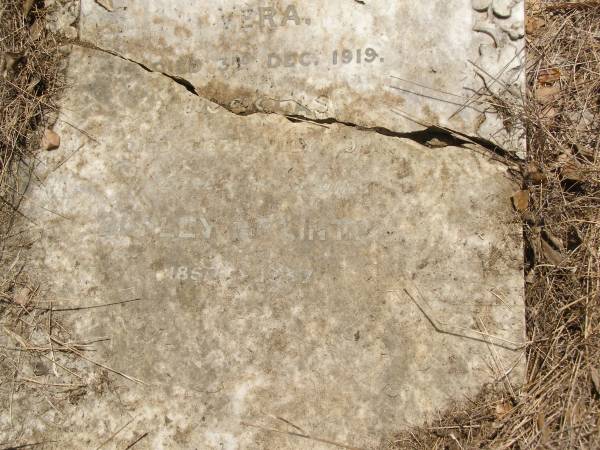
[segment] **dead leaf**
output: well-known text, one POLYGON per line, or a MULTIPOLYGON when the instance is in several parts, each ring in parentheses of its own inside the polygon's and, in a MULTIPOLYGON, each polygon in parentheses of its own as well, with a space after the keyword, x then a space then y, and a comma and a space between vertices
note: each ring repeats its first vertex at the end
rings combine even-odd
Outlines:
POLYGON ((590 370, 590 374, 592 382, 596 392, 596 394, 600 396, 600 375, 597 369, 591 366, 590 370))
POLYGON ((20 53, 10 52, 2 52, 0 55, 0 73, 3 79, 11 78, 13 74, 18 63, 24 59, 24 54, 20 53))
POLYGON ((536 279, 535 270, 531 270, 526 274, 525 278, 525 282, 528 284, 531 284, 535 282, 536 279))
POLYGON ((43 137, 41 143, 42 149, 49 151, 59 148, 60 144, 60 136, 56 133, 50 129, 46 129, 43 137))
POLYGON ((580 170, 577 168, 572 167, 568 167, 561 170, 562 179, 574 182, 581 182, 585 180, 585 175, 582 170, 580 170))
POLYGON ((502 419, 508 414, 509 414, 512 409, 511 403, 504 401, 497 404, 495 410, 496 415, 497 419, 501 420, 502 419))
POLYGON ((529 201, 529 190, 520 190, 513 194, 512 198, 512 202, 514 207, 516 211, 522 212, 528 209, 529 201))
POLYGON ((540 184, 547 181, 547 177, 540 166, 533 162, 529 162, 525 170, 525 178, 530 182, 534 184, 540 184))
POLYGON ((545 427, 545 418, 543 413, 541 412, 540 412, 537 417, 537 426, 540 431, 545 427))
POLYGON ((22 306, 26 306, 29 301, 29 297, 31 292, 29 288, 25 287, 19 290, 14 297, 14 302, 22 306))
MULTIPOLYGON (((532 266, 535 267, 541 260, 542 251, 541 242, 541 227, 537 226, 533 226, 531 229, 531 233, 528 238, 533 255, 532 256, 533 261, 532 262, 532 266)), ((534 273, 533 269, 530 273, 534 273)))
POLYGON ((565 168, 571 165, 575 162, 572 154, 570 150, 565 150, 560 153, 556 159, 555 163, 553 165, 554 168, 556 168, 560 169, 565 168))
POLYGON ((33 6, 34 2, 34 0, 24 0, 23 4, 22 11, 24 17, 27 17, 33 6))
POLYGON ((551 106, 546 106, 542 111, 539 117, 543 120, 549 121, 555 118, 558 114, 558 113, 557 109, 551 106))
POLYGON ((448 146, 448 143, 442 140, 435 137, 433 138, 432 138, 426 142, 426 145, 431 148, 442 148, 448 146))
POLYGON ((563 180, 566 180, 574 182, 580 182, 585 180, 585 174, 584 167, 577 159, 570 150, 564 150, 557 158, 554 164, 555 169, 558 169, 563 180))
POLYGON ((595 116, 590 108, 582 108, 579 110, 565 113, 567 117, 570 121, 575 130, 582 131, 593 132, 594 128, 595 116))
POLYGON ((567 248, 571 251, 573 251, 580 247, 584 242, 584 237, 579 229, 576 225, 572 224, 569 228, 567 236, 567 248))
POLYGON ((541 70, 538 76, 538 82, 542 84, 551 84, 560 79, 561 75, 560 69, 556 68, 552 68, 541 70))
POLYGON ((29 29, 30 38, 35 41, 36 40, 38 40, 41 36, 44 29, 44 26, 42 20, 36 20, 31 26, 29 29))
POLYGON ((586 163, 593 163, 595 158, 595 151, 590 148, 581 144, 576 143, 575 146, 574 144, 576 154, 579 159, 586 163))
POLYGON ((542 234, 543 238, 551 244, 561 252, 564 252, 565 247, 564 246, 563 241, 559 238, 555 236, 549 231, 545 229, 542 232, 542 234))
POLYGON ((563 260, 563 255, 558 251, 551 246, 545 239, 541 239, 541 246, 542 252, 547 262, 551 264, 556 266, 560 266, 563 260))
POLYGON ((36 87, 42 80, 42 78, 38 75, 33 75, 31 80, 26 88, 26 91, 29 92, 33 92, 33 91, 36 87))
POLYGON ((97 4, 101 6, 105 9, 110 12, 112 12, 114 11, 114 7, 112 1, 113 0, 95 0, 97 4))
POLYGON ((535 96, 538 101, 542 104, 546 104, 551 102, 560 94, 561 90, 559 84, 553 84, 555 85, 538 87, 535 92, 535 96))
POLYGON ((73 26, 67 26, 69 27, 65 27, 62 31, 64 36, 69 40, 73 40, 77 39, 78 35, 78 33, 77 29, 73 26))
POLYGON ((577 399, 574 403, 572 407, 570 409, 570 414, 567 416, 571 419, 569 421, 571 426, 577 426, 580 420, 581 416, 582 408, 581 403, 581 399, 577 399))
POLYGON ((541 219, 537 215, 530 211, 524 211, 521 215, 523 221, 532 226, 540 225, 541 223, 541 219))
POLYGON ((546 21, 543 19, 539 17, 527 17, 526 24, 526 33, 529 34, 533 34, 546 25, 546 21))
POLYGON ((541 443, 544 443, 548 441, 549 435, 547 427, 546 426, 544 413, 540 412, 537 417, 537 427, 541 434, 541 443))

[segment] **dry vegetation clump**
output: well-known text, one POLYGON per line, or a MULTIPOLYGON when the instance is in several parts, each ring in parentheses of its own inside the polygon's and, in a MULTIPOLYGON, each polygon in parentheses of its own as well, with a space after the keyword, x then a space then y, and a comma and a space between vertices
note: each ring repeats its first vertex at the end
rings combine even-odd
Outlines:
POLYGON ((36 226, 18 210, 31 172, 31 167, 45 130, 52 123, 58 92, 61 88, 65 59, 58 38, 44 28, 46 10, 42 1, 4 0, 0 5, 0 263, 0 447, 11 446, 27 434, 26 420, 36 420, 47 424, 60 414, 60 400, 76 402, 89 383, 84 352, 90 348, 84 343, 74 342, 72 336, 61 324, 58 316, 66 313, 53 309, 52 304, 44 302, 37 283, 26 274, 24 255, 31 243, 31 236, 26 229, 36 226))
POLYGON ((559 449, 600 448, 600 260, 600 53, 600 1, 567 2, 543 0, 529 0, 527 28, 528 36, 528 96, 524 106, 514 109, 513 116, 526 124, 528 137, 528 160, 522 166, 524 207, 522 213, 526 244, 526 286, 527 332, 531 343, 527 349, 527 377, 525 385, 514 394, 500 386, 490 386, 477 398, 447 413, 431 425, 400 435, 390 448, 457 449, 478 448, 559 449))

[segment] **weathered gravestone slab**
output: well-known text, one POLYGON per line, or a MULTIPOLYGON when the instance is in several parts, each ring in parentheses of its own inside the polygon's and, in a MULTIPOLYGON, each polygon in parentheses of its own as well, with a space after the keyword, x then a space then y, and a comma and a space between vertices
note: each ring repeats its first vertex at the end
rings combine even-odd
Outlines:
POLYGON ((476 394, 484 383, 497 381, 509 372, 517 383, 523 370, 519 347, 524 338, 521 228, 511 209, 510 196, 518 187, 508 176, 507 167, 486 150, 458 142, 430 148, 399 134, 439 124, 467 135, 483 135, 495 118, 468 107, 451 116, 482 83, 469 59, 483 58, 490 73, 512 76, 518 90, 521 2, 455 2, 388 5, 382 2, 280 3, 242 7, 232 2, 132 2, 114 0, 112 13, 89 0, 83 0, 79 24, 81 44, 70 55, 69 85, 55 129, 63 138, 60 150, 42 154, 24 212, 39 225, 32 258, 39 266, 57 303, 90 306, 137 298, 142 300, 103 310, 85 310, 75 325, 82 335, 110 337, 93 356, 144 385, 114 376, 114 389, 101 396, 88 395, 62 414, 58 431, 44 431, 68 447, 96 446, 127 424, 110 442, 121 449, 148 430, 139 448, 266 449, 377 448, 383 439, 406 426, 423 423, 436 412, 476 394), (413 84, 419 95, 390 88, 392 74, 413 84), (422 85, 455 95, 453 103, 428 98, 422 85), (302 122, 291 122, 284 115, 303 116, 302 122))
POLYGON ((419 130, 432 125, 438 125, 497 143, 510 150, 521 152, 523 139, 522 127, 496 112, 494 105, 517 102, 522 93, 524 50, 524 3, 520 0, 494 0, 400 1, 377 0, 358 2, 354 0, 247 2, 232 0, 213 2, 158 0, 147 2, 113 0, 114 10, 108 11, 93 0, 83 0, 81 4, 81 39, 142 63, 152 69, 187 79, 201 94, 237 112, 273 111, 322 119, 332 118, 371 127, 385 127, 402 132, 419 130), (492 101, 485 95, 491 93, 502 99, 492 101))
POLYGON ((143 301, 84 315, 76 324, 83 335, 111 337, 99 356, 116 369, 147 383, 143 386, 123 380, 118 399, 86 397, 67 422, 73 427, 59 439, 75 443, 100 439, 133 417, 135 422, 116 441, 124 443, 140 430, 152 430, 149 447, 224 448, 330 448, 317 441, 264 431, 244 423, 295 432, 280 416, 314 437, 360 447, 375 447, 381 438, 409 424, 419 423, 436 410, 476 393, 480 386, 514 367, 521 353, 506 349, 523 340, 523 320, 520 229, 511 215, 509 196, 517 187, 508 179, 505 166, 472 149, 457 147, 431 149, 411 141, 340 125, 295 124, 278 115, 238 116, 195 96, 162 75, 148 73, 136 65, 93 50, 76 50, 71 57, 70 84, 57 130, 64 137, 60 152, 43 154, 38 174, 40 182, 31 192, 28 214, 40 225, 39 258, 58 303, 73 298, 86 305, 138 298, 143 301), (440 321, 449 333, 436 332, 429 320, 440 321), (484 338, 480 330, 498 338, 484 338))

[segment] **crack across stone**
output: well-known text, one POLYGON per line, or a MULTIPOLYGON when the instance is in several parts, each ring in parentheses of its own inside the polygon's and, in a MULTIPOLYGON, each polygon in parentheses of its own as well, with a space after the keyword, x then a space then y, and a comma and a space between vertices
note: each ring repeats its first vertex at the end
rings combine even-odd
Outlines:
POLYGON ((351 122, 339 120, 333 117, 322 119, 317 119, 299 115, 287 115, 272 111, 250 111, 242 112, 236 111, 227 105, 219 102, 214 99, 205 97, 199 93, 190 81, 182 77, 153 69, 143 63, 127 57, 115 51, 100 47, 92 43, 77 39, 69 41, 71 44, 105 53, 137 65, 146 72, 160 74, 186 89, 189 93, 221 107, 232 114, 240 116, 248 116, 256 114, 277 115, 285 118, 292 123, 336 124, 353 128, 360 131, 373 132, 385 136, 411 140, 426 147, 440 149, 450 146, 471 149, 478 147, 493 155, 497 161, 510 165, 520 164, 521 160, 513 153, 504 149, 489 141, 475 136, 471 136, 458 131, 433 125, 424 127, 422 131, 406 132, 401 132, 382 127, 367 127, 351 122))

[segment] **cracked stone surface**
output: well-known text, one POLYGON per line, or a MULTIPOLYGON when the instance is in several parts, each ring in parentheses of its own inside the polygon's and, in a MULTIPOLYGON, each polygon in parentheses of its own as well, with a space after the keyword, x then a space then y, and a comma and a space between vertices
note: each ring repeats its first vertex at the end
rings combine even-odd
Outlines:
POLYGON ((401 132, 417 131, 436 124, 470 136, 483 138, 523 157, 524 141, 522 124, 498 115, 491 105, 500 103, 519 104, 523 90, 524 5, 522 0, 461 0, 406 2, 337 0, 333 1, 310 0, 306 1, 240 2, 233 0, 210 2, 155 0, 148 2, 113 0, 114 10, 109 12, 94 0, 81 0, 80 39, 138 62, 151 69, 180 77, 190 82, 200 95, 216 102, 237 113, 270 112, 320 119, 332 118, 368 127, 378 126, 401 132), (491 103, 489 95, 501 98, 491 103))
POLYGON ((142 433, 150 433, 136 448, 262 449, 330 449, 334 443, 355 448, 376 448, 402 427, 422 423, 444 408, 477 394, 482 385, 509 371, 515 382, 522 380, 523 364, 518 346, 524 339, 521 229, 510 206, 510 196, 519 186, 509 178, 506 167, 485 150, 455 146, 428 148, 414 141, 338 124, 293 123, 279 114, 237 115, 188 91, 168 77, 98 50, 75 47, 70 59, 68 88, 55 129, 63 139, 59 150, 42 154, 24 211, 37 225, 31 264, 39 266, 56 304, 95 305, 136 298, 142 301, 104 309, 82 311, 74 325, 81 336, 107 336, 111 341, 97 344, 94 357, 144 384, 112 375, 115 389, 100 395, 90 394, 58 414, 51 408, 25 430, 25 436, 57 441, 58 448, 94 448, 128 423, 109 443, 123 449, 142 433))

